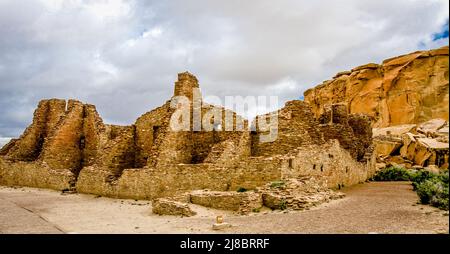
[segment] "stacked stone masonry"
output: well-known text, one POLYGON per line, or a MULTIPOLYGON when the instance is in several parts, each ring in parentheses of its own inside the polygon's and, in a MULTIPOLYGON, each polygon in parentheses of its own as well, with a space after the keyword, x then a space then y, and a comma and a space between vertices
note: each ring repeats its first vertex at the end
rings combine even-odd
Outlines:
MULTIPOLYGON (((260 143, 260 136, 266 134, 260 130, 251 131, 248 122, 244 120, 244 130, 216 131, 174 131, 169 124, 176 108, 171 107, 171 101, 143 115, 132 126, 120 126, 104 124, 93 105, 84 104, 74 100, 53 100, 41 100, 34 114, 33 122, 18 139, 14 139, 0 150, 0 185, 15 185, 67 190, 119 198, 150 199, 174 196, 194 190, 233 191, 240 189, 254 190, 273 181, 308 176, 320 178, 328 188, 338 188, 362 182, 371 177, 375 169, 375 158, 372 152, 370 120, 365 116, 349 114, 343 105, 332 107, 316 118, 310 106, 303 101, 291 101, 286 103, 285 107, 271 114, 278 113, 278 138, 270 142, 260 143)), ((178 75, 178 80, 175 84, 174 97, 183 95, 194 101, 193 91, 199 88, 198 79, 186 71, 178 75)), ((202 116, 212 109, 221 111, 223 117, 220 121, 223 127, 226 113, 233 115, 234 128, 242 118, 235 113, 218 106, 206 105, 201 110, 202 116)), ((177 209, 177 204, 167 203, 163 204, 177 209)))

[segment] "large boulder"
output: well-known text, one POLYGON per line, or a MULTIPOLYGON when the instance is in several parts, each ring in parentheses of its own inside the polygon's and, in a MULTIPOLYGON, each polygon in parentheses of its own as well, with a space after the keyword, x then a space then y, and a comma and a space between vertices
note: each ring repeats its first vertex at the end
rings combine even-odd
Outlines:
POLYGON ((188 204, 176 201, 163 198, 155 199, 152 203, 152 212, 156 214, 163 215, 174 215, 190 217, 189 216, 197 215, 195 211, 191 210, 188 204))
POLYGON ((415 153, 416 139, 412 133, 406 133, 401 136, 402 138, 402 142, 403 144, 400 150, 400 155, 405 158, 409 160, 413 160, 415 156, 415 153))
POLYGON ((401 140, 389 140, 375 139, 374 141, 375 147, 375 151, 377 155, 382 155, 380 156, 387 155, 391 155, 398 151, 402 145, 402 144, 401 140))
POLYGON ((448 136, 448 122, 444 119, 433 119, 426 122, 419 124, 417 128, 417 131, 424 134, 428 137, 436 137, 440 135, 444 135, 447 134, 448 136), (442 131, 439 130, 443 129, 442 130, 442 131))

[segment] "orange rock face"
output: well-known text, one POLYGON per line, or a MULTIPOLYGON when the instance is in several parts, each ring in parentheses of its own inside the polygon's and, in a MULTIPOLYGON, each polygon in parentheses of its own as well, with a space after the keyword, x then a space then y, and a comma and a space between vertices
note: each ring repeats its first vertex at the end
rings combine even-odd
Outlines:
POLYGON ((393 125, 419 123, 436 118, 449 119, 449 46, 437 49, 428 51, 420 51, 386 60, 380 65, 372 63, 354 68, 350 71, 340 72, 331 80, 326 81, 314 88, 308 90, 304 92, 305 101, 311 105, 316 116, 322 114, 326 106, 335 103, 347 103, 350 113, 364 113, 373 118, 373 127, 385 127, 393 125))

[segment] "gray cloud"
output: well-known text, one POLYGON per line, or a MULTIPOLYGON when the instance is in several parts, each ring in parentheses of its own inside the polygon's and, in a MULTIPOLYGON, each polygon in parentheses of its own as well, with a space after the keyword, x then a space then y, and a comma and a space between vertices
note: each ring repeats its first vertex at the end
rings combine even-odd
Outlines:
POLYGON ((447 0, 399 1, 366 1, 356 0, 334 1, 239 1, 136 1, 88 1, 34 0, 26 1, 0 0, 0 137, 18 136, 31 120, 34 107, 43 98, 74 98, 96 105, 103 118, 109 123, 130 124, 140 115, 164 102, 170 97, 177 72, 188 70, 198 76, 204 95, 278 95, 282 102, 300 97, 304 90, 317 84, 339 71, 370 62, 378 62, 385 58, 420 49, 433 48, 448 44, 448 38, 433 42, 433 34, 439 32, 449 17, 447 0))

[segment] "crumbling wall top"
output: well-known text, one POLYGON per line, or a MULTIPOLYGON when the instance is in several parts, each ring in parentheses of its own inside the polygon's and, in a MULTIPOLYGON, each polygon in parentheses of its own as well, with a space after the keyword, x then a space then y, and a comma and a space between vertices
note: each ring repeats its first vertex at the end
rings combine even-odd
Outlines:
POLYGON ((178 80, 179 81, 175 82, 174 96, 185 96, 191 99, 192 99, 193 93, 193 89, 198 89, 199 87, 198 80, 195 76, 190 73, 186 71, 187 72, 179 73, 178 76, 178 80))
POLYGON ((198 80, 194 75, 187 71, 180 73, 178 73, 178 81, 189 81, 187 80, 198 82, 198 80))

